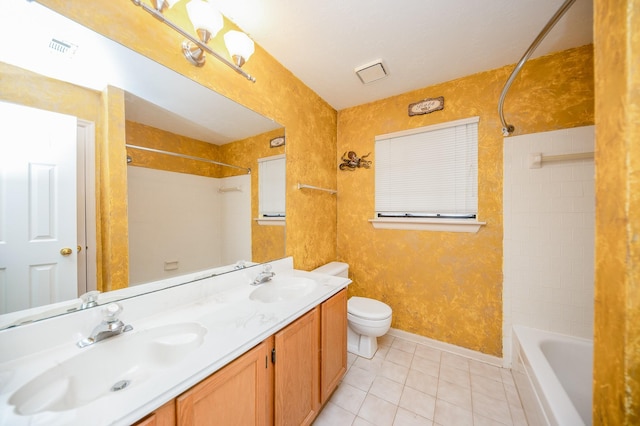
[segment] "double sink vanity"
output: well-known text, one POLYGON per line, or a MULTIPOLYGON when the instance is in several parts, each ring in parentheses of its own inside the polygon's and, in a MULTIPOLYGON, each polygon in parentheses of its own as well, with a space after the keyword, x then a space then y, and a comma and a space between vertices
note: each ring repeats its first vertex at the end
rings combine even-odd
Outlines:
POLYGON ((346 372, 346 289, 350 279, 294 270, 291 257, 270 263, 271 271, 260 264, 170 287, 157 282, 158 290, 108 304, 95 307, 0 331, 0 425, 107 425, 310 424, 346 372), (100 324, 114 324, 116 320, 126 329, 104 334, 100 324))

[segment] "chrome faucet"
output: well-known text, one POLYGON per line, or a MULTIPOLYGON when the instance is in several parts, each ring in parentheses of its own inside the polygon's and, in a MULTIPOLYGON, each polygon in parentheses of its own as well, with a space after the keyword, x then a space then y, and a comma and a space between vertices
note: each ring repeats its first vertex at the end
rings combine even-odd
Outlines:
POLYGON ((90 336, 77 342, 77 346, 81 348, 92 345, 102 340, 115 336, 133 329, 132 325, 125 325, 118 317, 123 310, 122 306, 117 303, 110 303, 102 310, 103 320, 98 326, 96 326, 90 336))
POLYGON ((259 273, 252 283, 252 285, 259 285, 271 280, 275 274, 275 273, 271 271, 272 267, 269 263, 263 266, 263 271, 259 273))

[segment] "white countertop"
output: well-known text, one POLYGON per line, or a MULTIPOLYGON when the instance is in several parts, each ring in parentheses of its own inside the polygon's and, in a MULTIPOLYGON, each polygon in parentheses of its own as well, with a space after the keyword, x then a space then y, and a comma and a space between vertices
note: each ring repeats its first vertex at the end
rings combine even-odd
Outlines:
MULTIPOLYGON (((104 395, 75 409, 64 411, 47 411, 27 416, 18 414, 10 403, 11 396, 28 382, 72 357, 107 343, 100 342, 88 348, 78 348, 75 343, 82 338, 88 336, 101 319, 100 308, 93 308, 10 329, 0 331, 0 424, 23 425, 128 425, 138 420, 199 382, 338 292, 350 283, 349 279, 301 271, 292 270, 292 259, 288 258, 272 263, 276 277, 301 277, 314 279, 318 285, 308 295, 284 302, 266 303, 250 300, 248 295, 257 288, 248 284, 261 269, 257 266, 131 298, 118 302, 125 308, 120 319, 134 327, 133 331, 108 339, 135 339, 137 333, 150 329, 176 323, 197 322, 207 329, 203 343, 179 361, 138 381, 134 379, 128 387, 118 392, 110 392, 106 389, 104 395)), ((95 365, 96 372, 100 372, 100 365, 95 365)))

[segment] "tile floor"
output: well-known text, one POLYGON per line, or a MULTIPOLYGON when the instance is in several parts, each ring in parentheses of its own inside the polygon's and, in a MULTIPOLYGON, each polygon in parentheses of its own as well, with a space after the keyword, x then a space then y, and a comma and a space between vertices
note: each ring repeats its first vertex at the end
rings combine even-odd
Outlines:
POLYGON ((418 425, 441 426, 466 426, 504 425, 527 426, 526 420, 510 370, 501 368, 442 351, 397 337, 387 335, 378 339, 379 348, 373 359, 369 360, 349 353, 347 372, 341 383, 314 422, 314 426, 409 426, 418 425))

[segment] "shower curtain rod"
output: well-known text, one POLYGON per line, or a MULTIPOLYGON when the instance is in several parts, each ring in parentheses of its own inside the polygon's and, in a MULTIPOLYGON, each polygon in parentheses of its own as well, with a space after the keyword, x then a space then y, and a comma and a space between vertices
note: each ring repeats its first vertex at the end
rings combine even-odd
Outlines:
POLYGON ((503 108, 503 104, 507 93, 511 85, 521 69, 537 47, 542 41, 557 22, 571 6, 576 0, 566 0, 563 4, 547 23, 519 61, 504 86, 499 99, 498 110, 502 126, 502 130, 503 136, 508 136, 515 130, 514 126, 507 123, 504 117, 503 108))
POLYGON ((125 146, 128 148, 137 149, 145 151, 169 155, 181 158, 204 162, 217 165, 234 168, 238 169, 245 170, 247 174, 251 174, 251 169, 243 167, 220 162, 208 159, 167 151, 151 148, 126 144, 125 146))

